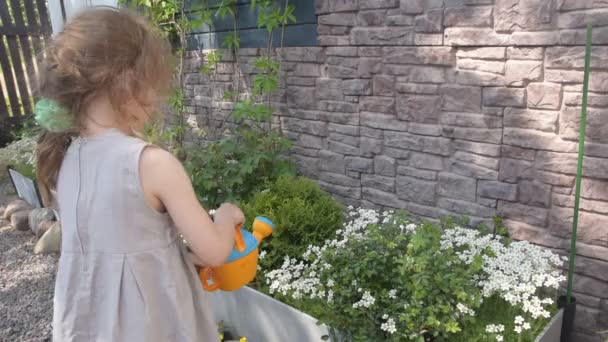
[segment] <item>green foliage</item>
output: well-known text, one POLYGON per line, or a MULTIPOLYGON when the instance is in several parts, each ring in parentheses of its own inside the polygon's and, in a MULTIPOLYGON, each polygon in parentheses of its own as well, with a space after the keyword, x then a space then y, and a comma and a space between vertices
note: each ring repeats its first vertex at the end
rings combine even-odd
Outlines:
POLYGON ((313 181, 303 177, 296 178, 287 176, 282 176, 264 191, 256 193, 250 200, 241 204, 247 219, 246 227, 249 227, 256 216, 265 216, 272 220, 276 227, 275 231, 268 240, 265 240, 262 250, 267 251, 267 255, 259 261, 263 270, 269 270, 278 268, 286 255, 301 255, 310 244, 321 244, 326 240, 335 236, 335 231, 341 228, 343 217, 341 205, 322 189, 313 181))

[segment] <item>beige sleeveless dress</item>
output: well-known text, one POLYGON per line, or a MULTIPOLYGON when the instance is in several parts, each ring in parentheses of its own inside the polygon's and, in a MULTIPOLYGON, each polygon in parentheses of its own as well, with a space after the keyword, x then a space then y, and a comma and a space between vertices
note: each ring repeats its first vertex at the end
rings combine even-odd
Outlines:
POLYGON ((116 130, 108 130, 95 137, 75 140, 68 149, 59 174, 57 194, 62 224, 62 250, 56 282, 54 303, 53 342, 81 341, 102 342, 118 341, 135 342, 175 341, 194 342, 218 341, 217 327, 193 265, 188 261, 185 249, 168 215, 162 214, 146 205, 139 175, 139 157, 147 143, 127 136, 116 130))

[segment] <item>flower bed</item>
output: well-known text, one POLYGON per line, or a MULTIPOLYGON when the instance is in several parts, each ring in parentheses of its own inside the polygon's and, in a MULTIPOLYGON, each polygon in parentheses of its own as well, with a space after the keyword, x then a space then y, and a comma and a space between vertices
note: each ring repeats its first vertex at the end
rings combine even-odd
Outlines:
POLYGON ((564 279, 558 268, 564 261, 550 251, 526 242, 515 242, 476 230, 450 225, 439 227, 429 224, 414 225, 403 213, 381 213, 360 209, 348 214, 350 221, 337 233, 337 237, 319 246, 312 246, 299 258, 286 258, 282 267, 266 273, 270 293, 319 319, 354 341, 384 340, 389 341, 532 341, 541 332, 557 309, 554 303, 557 288, 564 279))

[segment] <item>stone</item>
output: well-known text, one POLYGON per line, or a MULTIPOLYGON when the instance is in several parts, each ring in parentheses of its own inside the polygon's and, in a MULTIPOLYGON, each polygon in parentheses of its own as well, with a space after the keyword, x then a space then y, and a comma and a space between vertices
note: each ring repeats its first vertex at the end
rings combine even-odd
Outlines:
POLYGON ((494 208, 494 210, 497 206, 497 204, 498 200, 494 199, 480 197, 477 199, 477 203, 479 203, 479 204, 490 208, 494 208))
POLYGON ((344 174, 345 170, 345 163, 344 156, 340 154, 329 151, 323 150, 319 154, 320 167, 322 171, 327 171, 344 174))
MULTIPOLYGON (((501 129, 485 129, 473 128, 457 127, 453 127, 443 126, 443 136, 452 138, 456 139, 492 143, 500 143, 501 139, 501 129)), ((446 125, 446 121, 442 118, 442 123, 446 125)))
POLYGON ((440 156, 424 153, 413 152, 410 156, 408 164, 411 167, 418 169, 425 170, 429 170, 440 171, 444 169, 443 162, 443 158, 440 156))
POLYGON ((551 186, 546 184, 541 183, 536 181, 520 181, 519 184, 519 202, 535 206, 548 207, 550 203, 551 197, 551 186))
POLYGON ((382 139, 383 137, 383 131, 379 129, 370 128, 366 127, 360 127, 360 136, 365 137, 377 139, 382 139))
POLYGON ((45 234, 56 222, 57 221, 44 221, 39 224, 38 229, 36 233, 37 238, 39 238, 45 234))
POLYGON ((487 156, 494 157, 501 157, 501 145, 495 144, 490 144, 477 142, 473 142, 462 140, 454 140, 453 145, 455 149, 469 152, 487 156))
POLYGON ((503 142, 506 144, 527 148, 563 152, 573 152, 577 150, 576 144, 564 140, 552 133, 547 133, 534 130, 505 127, 503 135, 503 142))
POLYGON ((390 130, 403 131, 407 132, 408 128, 407 122, 402 121, 398 120, 395 116, 391 115, 375 113, 361 113, 361 125, 364 126, 377 129, 390 130))
POLYGON ((354 13, 330 13, 332 14, 322 15, 318 16, 318 23, 323 25, 344 26, 355 26, 357 21, 354 13))
POLYGON ((316 79, 311 77, 287 77, 286 81, 287 85, 301 86, 306 87, 311 87, 315 86, 316 82, 316 79))
POLYGON ((311 100, 315 98, 315 88, 309 87, 291 87, 287 95, 287 105, 291 108, 310 109, 314 109, 316 102, 311 100))
POLYGON ((445 11, 444 25, 447 27, 458 26, 464 26, 469 27, 473 26, 478 27, 492 27, 492 13, 493 9, 492 6, 479 6, 477 7, 458 7, 446 8, 445 11))
POLYGON ((395 192, 395 177, 389 177, 377 175, 366 174, 362 174, 361 179, 361 183, 363 187, 371 188, 391 193, 395 192))
POLYGON ((423 33, 441 33, 443 29, 443 25, 442 25, 444 13, 443 9, 434 9, 432 10, 428 10, 422 15, 416 17, 415 22, 415 31, 423 33))
POLYGON ((385 131, 384 144, 389 147, 406 148, 411 150, 430 153, 445 156, 450 156, 450 139, 435 137, 419 136, 403 132, 399 132, 385 131))
POLYGON ((507 50, 507 58, 511 60, 542 60, 544 56, 544 49, 540 47, 509 47, 507 50))
POLYGON ((23 211, 18 211, 13 213, 10 217, 11 226, 16 229, 20 231, 26 231, 30 230, 29 225, 28 219, 30 210, 21 210, 23 211))
MULTIPOLYGON (((586 29, 568 29, 566 30, 559 30, 559 43, 562 45, 577 45, 586 40, 586 29)), ((593 30, 592 37, 594 44, 600 45, 604 45, 608 43, 608 27, 604 26, 605 27, 598 27, 593 30)))
POLYGON ((389 16, 385 18, 387 27, 388 26, 410 26, 414 25, 414 18, 413 16, 405 15, 389 15, 389 16))
POLYGON ((601 200, 608 201, 608 181, 595 179, 583 178, 581 181, 581 197, 591 199, 601 200))
POLYGON ((477 192, 481 197, 504 200, 507 201, 515 201, 517 198, 517 186, 514 184, 496 181, 489 181, 479 180, 477 186, 477 192))
POLYGON ((355 0, 320 0, 315 2, 315 9, 317 14, 329 13, 334 12, 346 12, 355 11, 358 9, 359 1, 355 0))
POLYGON ((463 162, 456 160, 451 160, 447 169, 449 172, 476 179, 483 180, 498 180, 498 172, 494 170, 489 169, 479 166, 468 163, 463 162))
POLYGON ((500 74, 505 74, 505 62, 503 61, 481 60, 477 59, 459 58, 457 64, 459 69, 472 70, 500 74))
POLYGON ((324 61, 324 57, 323 49, 319 47, 289 47, 281 50, 282 56, 286 61, 297 62, 299 63, 304 62, 315 62, 320 63, 324 61))
POLYGON ((358 56, 357 47, 352 47, 338 46, 336 47, 327 47, 325 50, 325 54, 328 56, 353 57, 358 56))
POLYGON ((559 32, 555 31, 545 31, 543 32, 514 32, 511 36, 511 40, 514 46, 549 46, 558 44, 560 39, 559 32))
MULTIPOLYGON (((590 93, 588 96, 588 105, 592 107, 608 107, 608 98, 604 95, 590 93)), ((564 104, 568 106, 582 106, 582 94, 576 93, 564 93, 564 104)), ((580 81, 582 83, 582 77, 580 81)))
POLYGON ((34 247, 34 254, 59 253, 61 250, 61 226, 59 222, 54 222, 51 226, 40 238, 36 243, 34 247))
POLYGON ((373 94, 376 96, 393 96, 395 87, 395 77, 387 75, 375 75, 373 78, 373 94))
POLYGON ((528 149, 515 146, 505 145, 501 145, 501 153, 502 157, 514 159, 520 159, 530 161, 534 161, 536 153, 536 151, 532 149, 528 149))
POLYGON ((354 136, 359 136, 359 132, 360 128, 359 126, 347 125, 338 124, 334 123, 329 123, 328 128, 329 132, 334 132, 347 135, 354 136))
POLYGON ((392 158, 404 160, 409 158, 410 156, 410 151, 406 149, 402 148, 396 148, 385 146, 383 148, 383 154, 392 158))
POLYGON ((384 72, 390 75, 402 76, 397 78, 397 82, 414 83, 443 83, 446 81, 445 68, 433 66, 412 66, 392 65, 388 65, 384 67, 384 72))
POLYGON ((552 7, 552 1, 540 0, 527 0, 523 1, 513 0, 496 0, 494 7, 494 29, 500 32, 525 31, 540 30, 550 28, 551 21, 553 12, 552 7))
MULTIPOLYGON (((573 68, 580 69, 584 68, 585 54, 585 46, 575 46, 569 47, 556 46, 546 48, 546 68, 572 69, 573 68)), ((607 64, 608 64, 608 46, 592 46, 591 61, 590 68, 601 68, 607 64)))
POLYGON ((439 33, 427 33, 417 32, 414 39, 414 44, 418 46, 442 46, 443 44, 443 34, 439 33))
POLYGON ((446 45, 459 46, 481 46, 485 45, 496 46, 508 46, 511 42, 511 35, 498 33, 491 28, 480 28, 458 27, 449 27, 444 30, 444 42, 446 45))
POLYGON ((505 83, 505 79, 503 75, 497 74, 477 71, 467 70, 455 70, 452 75, 453 75, 453 82, 459 84, 465 85, 484 86, 503 86, 505 83))
POLYGON ((381 190, 371 188, 363 187, 362 190, 363 198, 373 203, 384 206, 397 209, 404 208, 406 204, 395 195, 396 194, 386 192, 381 190))
POLYGON ((436 183, 419 179, 402 176, 397 176, 396 181, 396 190, 397 196, 401 199, 421 204, 431 205, 435 205, 435 189, 436 183))
POLYGON ((355 96, 364 95, 372 95, 372 89, 370 80, 360 79, 354 79, 352 80, 346 80, 342 82, 343 91, 344 95, 351 95, 355 96))
POLYGON ((458 49, 457 54, 456 52, 457 57, 465 58, 484 59, 496 59, 501 60, 505 58, 506 51, 506 47, 476 47, 470 48, 464 47, 458 49))
POLYGON ((604 281, 599 280, 589 277, 583 275, 574 277, 574 284, 573 288, 578 292, 599 298, 605 298, 605 294, 608 293, 608 283, 604 281))
POLYGON ((307 177, 314 178, 318 176, 319 170, 320 158, 314 158, 298 155, 292 155, 292 158, 297 167, 298 172, 307 177))
POLYGON ((433 136, 441 136, 442 134, 442 127, 439 125, 428 124, 410 123, 408 131, 413 134, 433 136))
POLYGON ((555 133, 557 130, 557 125, 559 112, 549 111, 530 110, 518 108, 506 108, 504 112, 503 123, 505 127, 514 127, 523 128, 555 133))
POLYGON ((345 175, 328 172, 321 172, 319 175, 319 180, 327 183, 344 186, 359 187, 360 185, 360 180, 355 178, 349 177, 345 175))
POLYGON ((543 61, 530 61, 508 60, 506 63, 505 73, 506 81, 507 86, 522 86, 528 83, 534 81, 538 81, 542 78, 543 72, 543 61))
POLYGON ((28 211, 32 209, 33 209, 31 205, 25 201, 18 199, 20 200, 16 200, 9 203, 4 210, 3 214, 3 218, 9 220, 14 213, 21 211, 28 211))
POLYGON ((323 100, 334 100, 339 101, 343 100, 343 89, 342 80, 338 79, 318 78, 316 82, 316 98, 323 100))
MULTIPOLYGON (((608 217, 605 215, 601 215, 584 211, 580 211, 579 214, 579 218, 578 241, 590 244, 608 247, 608 237, 603 229, 608 221, 608 217)), ((552 234, 564 238, 569 238, 571 234, 573 214, 573 210, 570 208, 562 208, 554 206, 551 210, 551 216, 550 229, 552 234)))
POLYGON ((327 66, 327 76, 331 78, 348 79, 357 78, 358 76, 357 72, 358 68, 343 67, 345 66, 335 65, 331 65, 327 66))
POLYGON ((478 113, 481 108, 481 88, 477 87, 454 85, 446 85, 439 87, 439 93, 442 97, 442 109, 449 111, 465 112, 478 113))
POLYGON ((282 123, 285 128, 292 131, 310 134, 318 136, 328 136, 327 123, 318 121, 304 120, 299 119, 295 118, 283 117, 282 119, 282 123))
POLYGON ((453 174, 440 172, 438 176, 437 189, 437 193, 441 196, 464 200, 472 202, 475 202, 476 198, 476 181, 473 179, 453 174))
POLYGON ((394 8, 399 6, 399 0, 369 0, 365 1, 361 1, 359 4, 359 9, 363 10, 368 9, 389 8, 394 8))
POLYGON ((298 64, 297 62, 295 69, 292 74, 293 76, 308 77, 317 77, 321 76, 320 65, 315 63, 305 63, 299 62, 298 64))
POLYGON ((397 117, 402 120, 423 123, 437 123, 441 112, 441 97, 433 95, 412 95, 408 96, 401 96, 397 98, 397 117))
MULTIPOLYGON (((608 109, 592 108, 588 108, 587 117, 587 122, 586 137, 591 141, 604 144, 608 143, 608 109)), ((577 107, 564 107, 560 116, 560 136, 569 140, 578 140, 579 136, 581 108, 577 107)))
POLYGON ((374 159, 374 172, 379 175, 393 177, 396 175, 396 168, 395 159, 385 156, 376 156, 374 159))
POLYGON ((403 14, 420 14, 424 12, 425 6, 424 6, 426 1, 424 0, 400 0, 400 9, 403 14))
POLYGON ((332 101, 326 100, 328 101, 319 101, 319 110, 324 111, 333 112, 350 113, 354 113, 358 112, 358 105, 352 103, 337 101, 332 101))
POLYGON ((300 134, 294 144, 304 147, 318 149, 324 149, 326 146, 325 140, 321 137, 305 134, 300 134))
POLYGON ((387 10, 367 10, 365 11, 359 11, 357 18, 357 26, 382 26, 386 20, 387 10))
POLYGON ((360 155, 360 151, 358 146, 352 144, 344 143, 334 140, 329 139, 331 140, 328 140, 328 148, 330 151, 345 155, 354 155, 352 156, 360 155))
POLYGON ((421 170, 417 168, 400 165, 397 169, 397 174, 407 176, 418 178, 426 180, 436 180, 437 178, 437 172, 433 171, 431 171, 421 170))
POLYGON ((420 216, 426 219, 427 218, 438 218, 440 215, 440 210, 434 207, 427 206, 409 202, 406 208, 408 212, 414 215, 420 216))
POLYGON ((333 142, 337 142, 356 147, 358 148, 360 139, 359 136, 354 136, 335 132, 331 132, 328 137, 328 141, 333 142))
POLYGON ((383 55, 383 47, 379 46, 362 46, 357 48, 358 50, 358 55, 361 57, 382 57, 383 55))
POLYGON ((507 219, 523 222, 535 226, 542 227, 546 226, 548 215, 548 210, 546 209, 533 207, 528 205, 503 201, 499 201, 498 206, 498 213, 507 219))
POLYGON ((354 27, 351 32, 351 41, 353 45, 366 45, 370 46, 381 45, 413 45, 414 41, 414 30, 408 27, 376 27, 372 28, 364 27, 354 27))
POLYGON ((448 198, 438 198, 438 207, 446 210, 452 213, 480 217, 493 217, 495 214, 495 209, 475 203, 468 202, 460 200, 448 198))
POLYGON ((575 28, 582 28, 586 27, 587 23, 591 23, 596 27, 604 26, 608 25, 608 9, 595 9, 597 10, 583 11, 574 11, 570 12, 560 13, 557 19, 557 24, 558 28, 562 29, 575 28))
POLYGON ((410 64, 433 65, 438 65, 451 66, 454 62, 454 50, 450 47, 386 47, 383 49, 384 53, 384 63, 391 64, 410 64))
POLYGON ((573 176, 556 173, 545 171, 540 170, 536 170, 535 173, 534 178, 539 181, 545 183, 561 187, 566 187, 571 188, 574 182, 574 178, 573 176))
POLYGON ((319 180, 319 185, 324 189, 329 192, 333 194, 347 198, 356 199, 361 199, 361 187, 345 186, 327 183, 319 180))
POLYGON ((30 228, 34 234, 38 235, 38 231, 41 223, 45 221, 52 221, 56 218, 54 212, 52 209, 44 208, 37 208, 32 210, 31 210, 28 216, 28 223, 30 228))
POLYGON ((534 165, 530 162, 522 160, 503 158, 500 166, 498 179, 504 182, 515 183, 522 179, 533 179, 534 175, 534 165))
POLYGON ((408 83, 396 83, 396 91, 401 93, 424 94, 438 94, 438 85, 434 84, 430 84, 408 83))
POLYGON ((530 83, 527 88, 527 104, 529 108, 544 109, 559 109, 561 105, 561 85, 557 84, 543 83, 530 83))
POLYGON ((382 151, 382 140, 375 139, 366 137, 361 137, 360 144, 360 151, 362 156, 367 157, 372 157, 381 153, 382 151))
POLYGON ((475 154, 461 151, 457 151, 454 155, 454 158, 461 161, 481 166, 487 168, 491 169, 498 170, 499 163, 499 159, 490 157, 482 156, 475 154))
POLYGON ((565 11, 583 9, 589 9, 593 8, 593 6, 594 0, 559 0, 558 3, 557 8, 560 10, 565 11))
POLYGON ((378 113, 386 113, 388 114, 395 113, 395 102, 394 98, 383 97, 373 96, 366 96, 360 98, 359 108, 362 111, 378 113))
POLYGON ((358 73, 361 77, 370 77, 374 74, 379 74, 382 70, 382 60, 379 58, 360 58, 358 73))
POLYGON ((596 72, 595 74, 594 72, 594 77, 590 78, 589 85, 589 90, 592 92, 605 92, 608 87, 608 72, 596 72))

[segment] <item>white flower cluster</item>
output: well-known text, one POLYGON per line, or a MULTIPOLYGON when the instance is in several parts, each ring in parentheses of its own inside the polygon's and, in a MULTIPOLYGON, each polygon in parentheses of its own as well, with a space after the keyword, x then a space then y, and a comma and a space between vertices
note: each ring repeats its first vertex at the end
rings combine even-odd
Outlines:
POLYGON ((388 334, 393 334, 397 331, 396 326, 396 324, 393 318, 389 318, 388 315, 384 315, 383 318, 384 320, 385 318, 386 322, 382 323, 380 328, 384 331, 390 333, 388 334))
POLYGON ((515 323, 514 331, 519 334, 523 333, 522 332, 522 331, 529 330, 531 329, 531 325, 527 322, 525 322, 525 319, 521 316, 516 316, 515 319, 514 323, 515 323))
POLYGON ((521 306, 524 312, 529 314, 535 319, 542 317, 547 318, 550 314, 546 306, 553 304, 553 300, 549 298, 540 299, 541 289, 557 289, 565 279, 557 269, 563 264, 563 259, 549 250, 529 243, 525 241, 513 242, 507 246, 497 238, 489 235, 483 235, 477 230, 458 227, 453 229, 447 229, 441 236, 441 250, 453 249, 462 261, 471 264, 476 256, 481 256, 483 263, 483 269, 485 276, 476 279, 484 297, 489 297, 496 294, 514 306, 521 306), (492 256, 488 255, 485 251, 491 251, 492 256))
POLYGON ((372 306, 375 302, 375 298, 373 297, 369 291, 365 291, 360 301, 354 303, 352 307, 356 309, 357 308, 363 307, 364 308, 368 308, 372 306))
POLYGON ((492 324, 486 326, 486 331, 487 333, 496 334, 496 341, 501 342, 502 342, 504 338, 501 334, 502 333, 503 333, 505 329, 504 325, 500 324, 496 325, 492 324))
POLYGON ((469 308, 465 305, 461 303, 458 303, 457 306, 457 310, 461 313, 465 315, 475 316, 475 311, 469 308))

